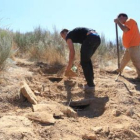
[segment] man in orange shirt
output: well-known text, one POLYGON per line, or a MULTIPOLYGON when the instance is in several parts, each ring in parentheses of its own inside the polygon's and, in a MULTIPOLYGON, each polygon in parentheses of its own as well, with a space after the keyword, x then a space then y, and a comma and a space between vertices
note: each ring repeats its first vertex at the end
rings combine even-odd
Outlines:
POLYGON ((140 33, 138 27, 138 26, 135 20, 130 18, 129 20, 128 17, 125 13, 121 13, 121 15, 120 13, 116 19, 114 19, 114 22, 118 24, 118 25, 121 29, 123 32, 123 36, 122 38, 123 44, 126 49, 122 60, 120 66, 119 70, 118 68, 117 71, 118 73, 122 71, 126 65, 130 60, 132 61, 134 66, 135 66, 138 76, 137 78, 140 79, 140 33))

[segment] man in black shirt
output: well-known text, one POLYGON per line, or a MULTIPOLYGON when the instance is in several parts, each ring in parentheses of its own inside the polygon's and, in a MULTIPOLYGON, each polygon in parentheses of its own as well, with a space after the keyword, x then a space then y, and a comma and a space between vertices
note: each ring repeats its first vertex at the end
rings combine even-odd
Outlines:
POLYGON ((94 90, 95 85, 94 84, 94 77, 93 68, 91 60, 91 58, 94 53, 100 44, 101 42, 100 38, 96 31, 92 29, 87 28, 83 28, 79 27, 70 31, 66 29, 63 29, 60 33, 63 39, 65 39, 70 51, 69 54, 69 60, 68 65, 66 71, 70 71, 72 67, 74 59, 75 53, 75 51, 73 43, 80 43, 81 45, 81 58, 80 63, 82 67, 85 78, 87 82, 87 85, 85 85, 84 89, 88 91, 89 90, 94 90))

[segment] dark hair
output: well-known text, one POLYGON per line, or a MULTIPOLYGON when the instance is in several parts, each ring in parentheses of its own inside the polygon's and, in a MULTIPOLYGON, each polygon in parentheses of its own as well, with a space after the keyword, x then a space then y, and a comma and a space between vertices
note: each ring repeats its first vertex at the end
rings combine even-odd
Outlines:
POLYGON ((61 30, 60 34, 64 34, 62 33, 67 32, 70 30, 66 29, 62 29, 64 30, 61 30))
POLYGON ((120 18, 122 16, 128 18, 127 14, 123 13, 121 13, 116 17, 120 18))

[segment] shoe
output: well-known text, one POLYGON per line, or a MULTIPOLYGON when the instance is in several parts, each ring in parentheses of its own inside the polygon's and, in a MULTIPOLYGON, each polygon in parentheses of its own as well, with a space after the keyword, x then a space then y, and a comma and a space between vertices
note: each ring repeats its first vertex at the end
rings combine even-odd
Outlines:
POLYGON ((94 98, 95 88, 95 86, 89 87, 91 86, 85 85, 83 88, 85 92, 85 99, 94 98))
POLYGON ((85 95, 85 99, 94 98, 95 89, 94 85, 93 87, 89 87, 87 84, 86 86, 84 86, 85 95))
POLYGON ((107 73, 114 74, 119 74, 118 68, 117 70, 111 71, 107 71, 107 73))
POLYGON ((83 88, 85 90, 95 90, 95 86, 91 86, 91 87, 87 85, 84 85, 83 88))
POLYGON ((135 82, 140 82, 140 77, 136 77, 135 79, 131 79, 130 81, 135 82))

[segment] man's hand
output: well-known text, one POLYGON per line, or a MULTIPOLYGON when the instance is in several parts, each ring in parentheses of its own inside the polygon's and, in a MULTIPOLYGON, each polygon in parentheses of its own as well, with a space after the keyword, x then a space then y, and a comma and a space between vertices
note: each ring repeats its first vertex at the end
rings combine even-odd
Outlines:
POLYGON ((113 20, 115 21, 114 22, 118 24, 119 23, 119 19, 118 18, 113 20))
POLYGON ((130 29, 121 23, 118 18, 113 20, 115 21, 114 22, 119 25, 119 26, 123 32, 126 32, 130 30, 130 29))
POLYGON ((66 69, 66 71, 70 71, 72 67, 69 65, 68 65, 66 69))
POLYGON ((77 73, 76 73, 71 70, 66 70, 65 72, 65 76, 68 77, 77 77, 78 76, 77 73))

